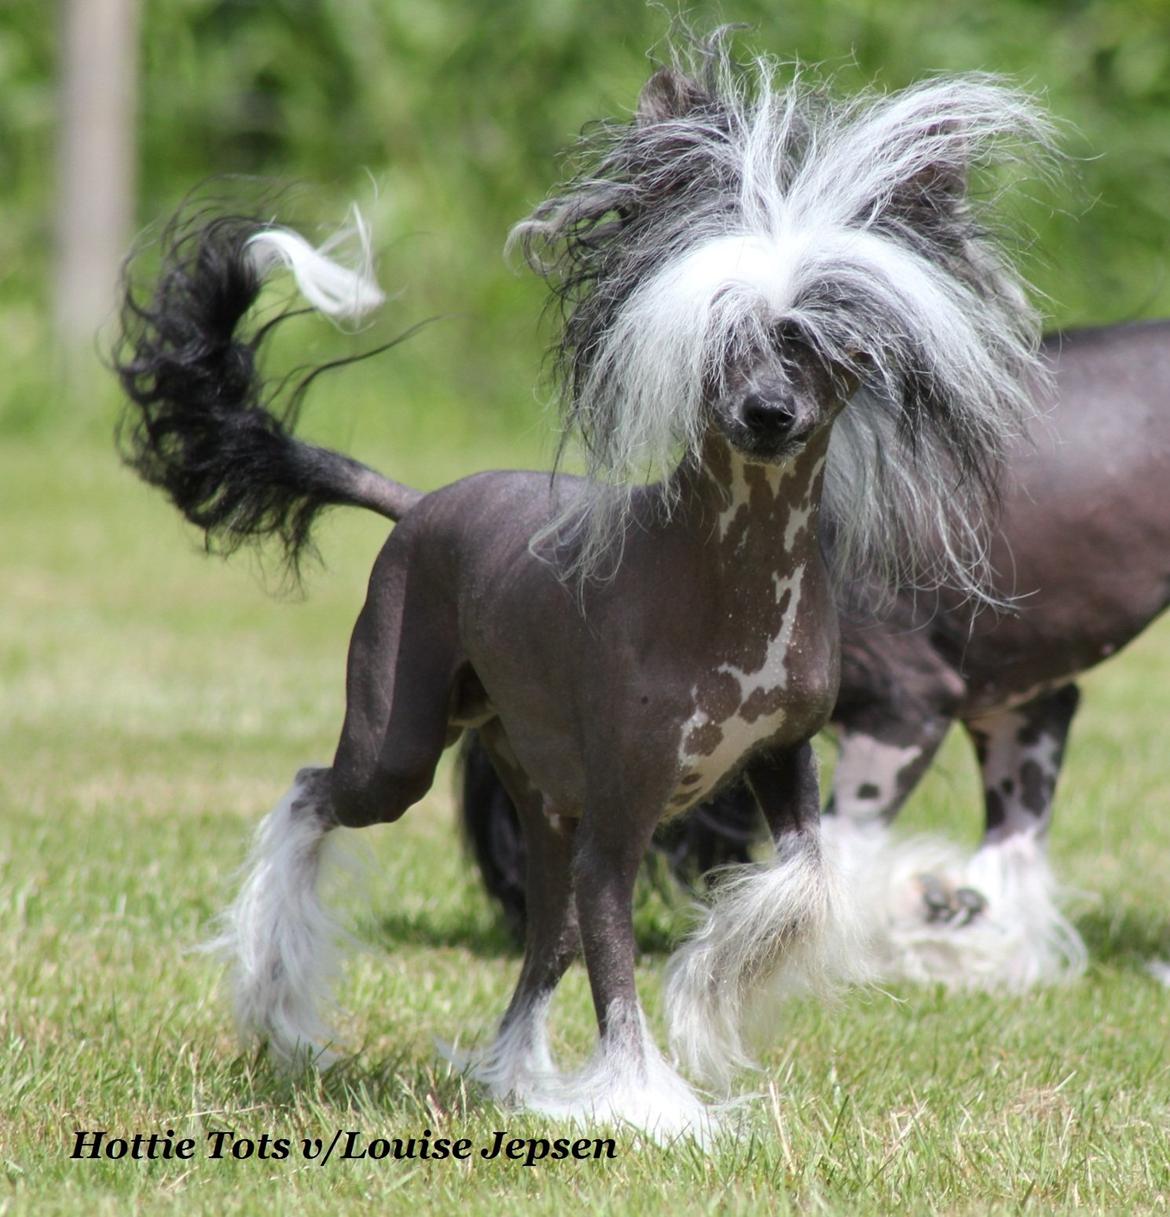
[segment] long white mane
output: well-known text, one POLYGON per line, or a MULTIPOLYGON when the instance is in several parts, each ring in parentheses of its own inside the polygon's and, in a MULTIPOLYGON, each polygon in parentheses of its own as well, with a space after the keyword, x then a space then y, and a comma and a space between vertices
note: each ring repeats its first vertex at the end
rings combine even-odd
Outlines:
POLYGON ((982 207, 968 192, 971 170, 1051 146, 1051 129, 1035 102, 990 75, 932 79, 899 93, 835 99, 794 70, 785 84, 767 59, 739 69, 718 37, 699 50, 689 68, 664 68, 652 78, 630 123, 602 125, 584 145, 584 172, 515 228, 513 236, 563 304, 559 351, 568 429, 583 441, 594 490, 556 525, 583 525, 578 567, 588 573, 612 544, 636 483, 661 479, 669 497, 669 475, 683 454, 696 454, 709 421, 704 404, 738 351, 762 348, 778 325, 795 326, 826 361, 858 370, 862 385, 835 427, 828 465, 823 518, 836 566, 887 585, 930 579, 978 590, 983 558, 982 521, 1007 444, 1022 430, 1045 377, 1037 355, 1040 326, 1017 274, 980 218, 982 207))

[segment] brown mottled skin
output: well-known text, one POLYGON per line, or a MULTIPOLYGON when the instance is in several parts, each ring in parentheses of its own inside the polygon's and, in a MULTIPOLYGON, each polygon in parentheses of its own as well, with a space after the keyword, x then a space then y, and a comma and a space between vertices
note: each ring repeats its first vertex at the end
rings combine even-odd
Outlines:
MULTIPOLYGON (((374 565, 369 598, 355 631, 347 722, 335 771, 368 766, 375 747, 436 759, 454 727, 498 721, 521 768, 561 815, 578 818, 589 803, 592 783, 612 781, 612 765, 600 766, 636 731, 638 763, 622 779, 622 800, 663 804, 686 779, 678 758, 681 727, 698 704, 717 724, 741 708, 738 686, 720 667, 757 671, 784 605, 771 602, 774 574, 800 564, 807 569, 793 635, 787 688, 769 690, 767 710, 785 721, 751 741, 751 748, 799 744, 821 727, 833 703, 837 669, 836 618, 816 537, 815 509, 788 552, 782 546, 790 494, 799 504, 820 493, 810 478, 827 444, 827 429, 796 456, 778 497, 770 494, 765 477, 748 474, 753 493, 742 522, 721 545, 712 541, 728 490, 703 466, 683 468, 681 501, 669 523, 655 519, 648 487, 642 524, 629 527, 621 563, 613 578, 585 585, 581 610, 573 587, 558 579, 555 568, 529 554, 528 537, 549 518, 548 475, 521 473, 479 475, 432 493, 402 520, 374 565), (403 683, 431 688, 429 714, 416 705, 408 723, 392 717, 403 683), (363 677, 369 653, 395 656, 395 671, 372 683, 363 677), (372 740, 367 725, 389 714, 385 741, 372 740), (505 515, 511 526, 486 538, 484 521, 505 515)), ((394 819, 405 807, 393 806, 370 806, 371 820, 394 819)), ((338 818, 355 822, 365 818, 356 808, 338 818)), ((747 712, 766 725, 758 705, 747 712)))

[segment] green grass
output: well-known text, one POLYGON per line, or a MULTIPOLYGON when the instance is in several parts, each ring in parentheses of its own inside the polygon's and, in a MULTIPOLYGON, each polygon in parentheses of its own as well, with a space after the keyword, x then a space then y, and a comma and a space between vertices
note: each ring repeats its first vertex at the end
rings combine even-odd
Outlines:
MULTIPOLYGON (((0 456, 0 1018, 6 1051, 0 1077, 0 1213, 393 1213, 684 1212, 969 1213, 1162 1211, 1170 1185, 1170 996, 1144 976, 1142 959, 1170 949, 1165 898, 1170 819, 1164 725, 1170 715, 1170 634, 1160 627, 1090 680, 1060 796, 1053 850, 1060 873, 1085 893, 1076 917, 1094 956, 1088 977, 1070 988, 1022 997, 948 996, 929 990, 855 993, 831 1009, 806 1001, 785 1009, 738 1134, 713 1153, 640 1146, 621 1135, 615 1161, 520 1163, 235 1161, 73 1162, 68 1156, 75 1128, 203 1136, 223 1127, 245 1136, 331 1137, 338 1127, 374 1136, 446 1135, 484 1141, 498 1128, 540 1136, 544 1121, 500 1111, 437 1059, 431 1037, 483 1036, 503 1007, 519 964, 454 846, 450 772, 400 824, 364 833, 372 859, 368 899, 347 899, 367 946, 345 971, 343 1028, 358 1056, 329 1078, 294 1085, 234 1047, 215 962, 191 950, 230 895, 249 832, 302 763, 329 756, 341 716, 344 647, 383 528, 376 520, 337 515, 321 532, 329 570, 312 573, 306 600, 270 601, 249 562, 210 563, 168 507, 117 467, 108 448, 85 426, 7 442, 0 456)), ((424 485, 485 465, 539 460, 536 441, 506 441, 486 420, 452 447, 424 423, 350 435, 352 449, 424 485)), ((916 827, 947 825, 973 841, 977 828, 973 774, 962 741, 953 739, 906 817, 916 827)), ((663 944, 683 929, 682 912, 648 890, 639 899, 640 986, 659 1034, 663 944)), ((556 1049, 566 1060, 584 1057, 593 1035, 586 982, 575 968, 554 1006, 556 1049)))

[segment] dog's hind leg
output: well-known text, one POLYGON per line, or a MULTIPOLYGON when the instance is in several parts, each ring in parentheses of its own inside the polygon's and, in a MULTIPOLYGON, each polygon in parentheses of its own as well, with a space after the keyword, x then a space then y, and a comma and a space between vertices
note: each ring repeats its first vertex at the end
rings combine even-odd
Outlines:
POLYGON ((735 869, 715 887, 713 901, 703 924, 671 960, 667 997, 672 1046, 679 1057, 702 1079, 726 1087, 737 1068, 752 1064, 748 1043, 767 1011, 764 999, 807 988, 824 989, 842 981, 865 979, 869 974, 866 928, 848 886, 821 848, 819 798, 815 756, 809 743, 754 759, 745 773, 774 838, 775 855, 768 861, 735 869))
POLYGON ((895 817, 930 766, 966 695, 963 677, 936 650, 925 630, 854 632, 844 635, 842 692, 833 716, 839 747, 832 791, 822 822, 823 847, 841 871, 864 909, 879 970, 890 976, 924 981, 932 977, 939 958, 948 955, 946 918, 972 916, 973 895, 964 886, 965 850, 939 834, 901 836, 890 830, 895 817), (935 943, 942 932, 941 957, 935 943))
POLYGON ((481 736, 494 766, 518 811, 526 847, 525 886, 529 913, 524 960, 517 987, 490 1048, 455 1060, 486 1085, 495 1098, 528 1100, 552 1080, 554 1068, 548 1048, 545 1026, 548 1006, 555 989, 580 947, 572 884, 572 851, 576 820, 553 813, 516 762, 500 724, 496 720, 482 727, 481 736))
POLYGON ((984 786, 986 819, 984 845, 992 845, 1018 835, 1043 836, 1047 831, 1052 817, 1052 803, 1071 724, 1079 704, 1079 690, 1071 682, 1019 706, 964 722, 976 751, 984 786))
POLYGON ((236 1023, 243 1039, 265 1041, 277 1062, 285 1066, 313 1063, 326 1067, 335 1058, 328 1046, 335 1038, 323 1015, 338 967, 340 929, 321 902, 317 888, 331 848, 337 843, 327 835, 332 827, 328 789, 328 769, 302 769, 287 794, 257 828, 240 893, 221 919, 220 933, 208 946, 231 962, 236 1023))
POLYGON ((880 840, 881 829, 891 823, 930 765, 959 710, 966 689, 962 675, 937 652, 925 630, 873 630, 857 627, 847 628, 843 636, 841 690, 832 720, 839 743, 839 753, 826 813, 826 823, 844 835, 852 831, 880 840))
POLYGON ((446 611, 442 588, 413 572, 408 586, 409 545, 396 533, 379 557, 350 647, 345 722, 333 767, 301 770, 290 792, 260 826, 241 893, 225 917, 226 927, 219 944, 233 960, 236 1015, 244 1037, 265 1040, 278 1061, 319 1058, 331 1038, 318 1010, 328 1002, 336 955, 336 931, 321 903, 318 890, 330 833, 338 826, 357 827, 396 819, 428 790, 447 737, 452 678, 459 661, 451 612, 446 611))

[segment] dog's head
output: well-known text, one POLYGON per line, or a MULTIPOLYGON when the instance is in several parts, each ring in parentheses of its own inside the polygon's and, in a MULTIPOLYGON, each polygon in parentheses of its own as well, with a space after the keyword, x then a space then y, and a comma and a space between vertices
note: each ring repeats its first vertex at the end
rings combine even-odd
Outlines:
POLYGON ((839 417, 826 485, 864 487, 864 497, 842 493, 838 536, 865 535, 854 551, 908 549, 913 531, 935 539, 964 479, 982 495, 991 491, 1008 443, 1031 415, 1039 327, 1016 274, 979 218, 980 204, 969 186, 970 170, 1047 138, 1046 122, 1028 98, 985 76, 937 79, 890 96, 868 93, 840 100, 796 77, 784 85, 766 60, 743 69, 732 61, 724 38, 698 48, 688 67, 664 66, 646 84, 632 119, 595 129, 581 174, 517 228, 514 235, 563 307, 559 352, 570 429, 583 440, 593 475, 604 482, 667 478, 681 454, 697 455, 713 427, 750 460, 783 462, 839 417))
POLYGON ((778 320, 769 326, 766 313, 761 327, 766 341, 730 351, 704 392, 704 411, 710 426, 748 461, 783 465, 800 454, 810 442, 824 434, 860 384, 857 364, 832 362, 820 353, 813 342, 792 322, 778 320))

